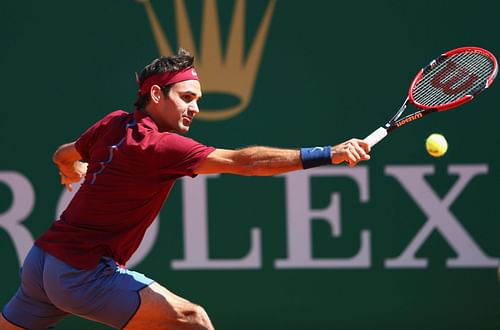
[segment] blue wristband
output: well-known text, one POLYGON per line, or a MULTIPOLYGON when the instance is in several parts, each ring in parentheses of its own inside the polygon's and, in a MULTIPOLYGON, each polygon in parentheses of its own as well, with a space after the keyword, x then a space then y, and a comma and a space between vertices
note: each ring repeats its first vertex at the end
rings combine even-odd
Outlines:
POLYGON ((324 165, 331 164, 332 160, 331 159, 331 146, 324 146, 326 147, 303 148, 300 149, 300 156, 302 163, 304 169, 321 166, 324 165))

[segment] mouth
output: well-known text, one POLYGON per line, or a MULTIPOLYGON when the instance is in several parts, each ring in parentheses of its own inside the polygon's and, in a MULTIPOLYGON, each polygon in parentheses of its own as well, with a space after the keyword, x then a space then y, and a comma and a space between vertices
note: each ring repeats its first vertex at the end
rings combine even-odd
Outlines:
POLYGON ((194 117, 187 116, 183 116, 183 121, 185 125, 189 126, 192 122, 194 118, 194 117))

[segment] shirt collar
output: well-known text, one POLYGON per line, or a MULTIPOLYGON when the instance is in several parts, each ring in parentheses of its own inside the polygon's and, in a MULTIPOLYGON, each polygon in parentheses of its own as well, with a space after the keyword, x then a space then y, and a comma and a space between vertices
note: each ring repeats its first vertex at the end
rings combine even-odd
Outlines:
POLYGON ((149 115, 144 112, 136 110, 133 115, 135 120, 139 123, 141 123, 146 126, 156 131, 159 131, 157 124, 154 121, 149 115))

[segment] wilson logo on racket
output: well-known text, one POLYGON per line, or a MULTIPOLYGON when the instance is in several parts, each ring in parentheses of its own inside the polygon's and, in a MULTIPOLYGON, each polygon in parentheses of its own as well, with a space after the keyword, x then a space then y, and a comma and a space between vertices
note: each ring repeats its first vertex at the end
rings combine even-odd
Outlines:
POLYGON ((396 122, 396 126, 399 127, 410 122, 423 117, 423 114, 419 112, 418 112, 414 114, 406 117, 400 121, 396 122))
POLYGON ((431 84, 434 87, 442 90, 446 94, 451 96, 456 95, 468 89, 470 89, 479 78, 479 76, 467 70, 466 68, 459 66, 453 61, 449 61, 445 67, 432 79, 431 84))

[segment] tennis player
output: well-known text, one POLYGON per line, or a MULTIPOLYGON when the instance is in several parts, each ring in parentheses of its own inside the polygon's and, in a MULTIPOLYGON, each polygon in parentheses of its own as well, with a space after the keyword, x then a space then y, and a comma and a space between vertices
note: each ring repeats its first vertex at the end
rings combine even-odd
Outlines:
POLYGON ((181 48, 176 55, 161 57, 146 66, 138 78, 139 94, 134 112, 116 111, 107 115, 84 132, 76 141, 62 145, 55 152, 53 158, 61 176, 61 183, 71 190, 71 184, 84 180, 80 188, 58 220, 36 240, 22 266, 20 287, 3 309, 0 321, 0 329, 48 329, 70 314, 105 324, 114 328, 137 329, 215 329, 203 308, 177 295, 143 274, 128 269, 124 266, 139 245, 146 230, 158 214, 176 180, 184 176, 215 173, 228 173, 250 176, 267 176, 329 164, 348 163, 351 167, 369 158, 370 147, 363 140, 351 139, 338 145, 294 150, 259 146, 233 150, 210 147, 181 135, 187 133, 199 109, 197 103, 202 95, 200 81, 193 65, 194 57, 181 48))

